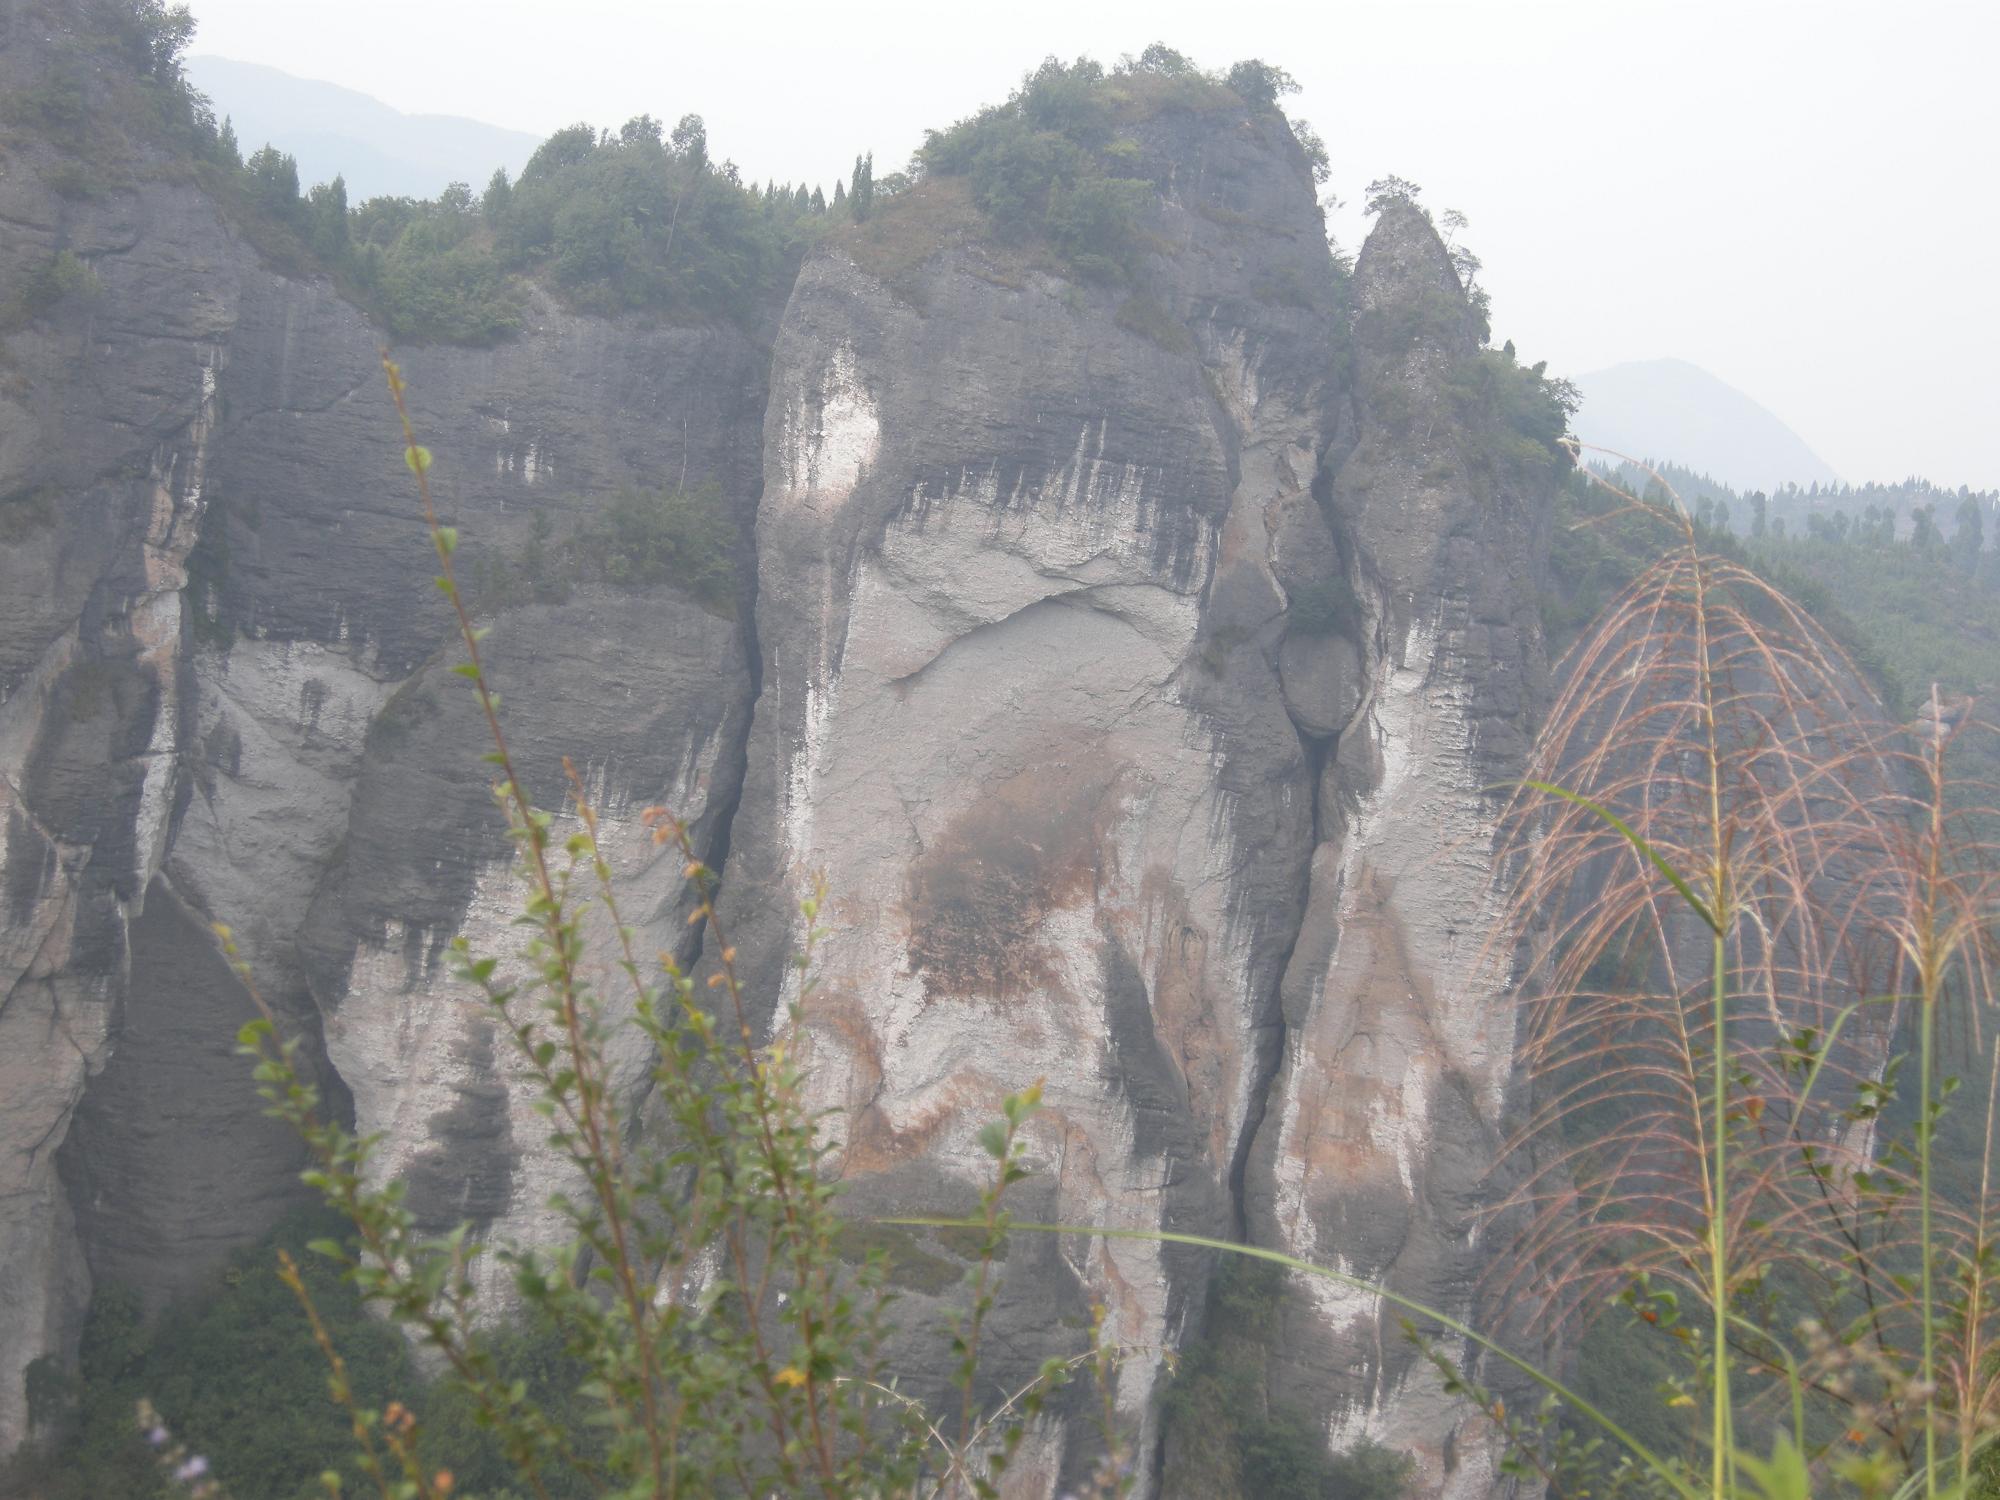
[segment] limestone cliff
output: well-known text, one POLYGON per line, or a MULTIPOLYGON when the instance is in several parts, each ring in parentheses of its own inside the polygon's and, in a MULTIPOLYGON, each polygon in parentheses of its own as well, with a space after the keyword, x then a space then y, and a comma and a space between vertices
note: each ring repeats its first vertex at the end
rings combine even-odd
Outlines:
MULTIPOLYGON (((1240 115, 1187 142, 1163 131, 1145 144, 1177 168, 1155 232, 1176 247, 1153 294, 1175 335, 1163 342, 1119 326, 1117 293, 1076 294, 1048 272, 1002 275, 979 245, 942 250, 901 294, 838 251, 812 263, 792 296, 775 355, 758 532, 764 675, 728 884, 754 977, 772 993, 796 937, 784 895, 817 869, 833 891, 820 997, 808 1017, 815 1085, 844 1118, 844 1168, 859 1205, 967 1202, 980 1168, 975 1133, 1003 1092, 1046 1078, 1031 1211, 1056 1220, 1226 1233, 1235 1225, 1232 1179, 1265 1090, 1277 1036, 1276 984, 1296 930, 1313 819, 1312 751, 1287 714, 1280 672, 1287 576, 1331 562, 1335 550, 1309 489, 1341 407, 1334 279, 1307 179, 1276 114, 1240 115), (1288 269, 1323 292, 1305 308, 1256 300, 1246 287, 1288 269)), ((1012 1308, 995 1386, 1075 1339, 1046 1309, 1107 1301, 1121 1342, 1170 1345, 1199 1308, 1202 1265, 1139 1242, 1039 1246, 1036 1287, 1012 1308)), ((1121 1380, 1121 1406, 1149 1423, 1154 1369, 1141 1361, 1121 1380)))
MULTIPOLYGON (((1442 243, 1417 209, 1397 203, 1385 210, 1356 267, 1356 306, 1364 329, 1355 397, 1357 443, 1332 474, 1332 510, 1352 540, 1353 580, 1369 619, 1363 687, 1318 786, 1321 813, 1304 919, 1283 980, 1284 1055, 1254 1151, 1247 1203, 1252 1234, 1319 1263, 1422 1292, 1430 1304, 1478 1322, 1480 1209, 1490 1206, 1513 1065, 1514 1011, 1493 871, 1499 784, 1520 766, 1546 680, 1534 582, 1545 531, 1545 476, 1495 473, 1482 450, 1495 434, 1454 410, 1454 382, 1477 357, 1476 327, 1442 243)), ((1335 1440, 1369 1434, 1417 1455, 1425 1489, 1476 1496, 1499 1483, 1482 1429, 1459 1434, 1432 1370, 1399 1335, 1400 1314, 1327 1283, 1319 1283, 1288 1326, 1280 1359, 1306 1388, 1325 1394, 1335 1440)))
MULTIPOLYGON (((141 147, 113 154, 106 187, 68 192, 68 155, 30 137, 10 140, 0 183, 0 275, 19 286, 63 251, 88 266, 93 286, 7 331, 0 403, 0 849, 6 904, 0 959, 0 1447, 22 1434, 22 1367, 72 1345, 93 1277, 135 1283, 152 1303, 205 1286, 225 1253, 260 1233, 299 1195, 297 1143, 262 1114, 231 1041, 250 1003, 221 958, 209 924, 230 923, 285 1021, 325 1035, 335 1065, 325 1080, 365 1127, 392 1130, 394 1168, 423 1174, 441 1148, 459 1163, 432 1196, 438 1217, 496 1218, 547 1189, 514 1177, 501 1062, 452 998, 432 1007, 440 944, 491 906, 508 860, 470 727, 438 682, 445 625, 384 402, 376 330, 328 284, 270 272, 221 210, 141 147)), ((747 517, 755 500, 764 363, 739 331, 622 328, 539 304, 522 338, 498 350, 412 349, 402 354, 440 471, 440 501, 492 559, 518 552, 537 515, 576 525, 627 484, 716 482, 747 517)), ((513 610, 493 641, 500 675, 542 714, 522 728, 529 764, 552 798, 563 752, 585 768, 613 811, 670 800, 694 817, 732 802, 752 681, 742 630, 675 592, 582 589, 566 602, 513 610)), ((61 37, 61 8, 0 6, 0 91, 33 88, 61 37)), ((91 84, 116 105, 115 69, 91 84)))
MULTIPOLYGON (((429 346, 400 352, 470 576, 516 570, 538 526, 585 524, 626 484, 719 484, 743 524, 755 581, 726 619, 671 584, 486 597, 493 656, 527 778, 551 804, 568 754, 607 807, 616 862, 658 947, 680 940, 678 873, 629 822, 646 803, 674 804, 725 871, 725 904, 754 992, 780 1005, 804 882, 823 872, 833 894, 806 1050, 856 1211, 965 1209, 981 1171, 974 1134, 1006 1091, 1045 1079, 1024 1216, 1256 1237, 1478 1314, 1475 1227, 1513 1065, 1504 975, 1485 968, 1493 782, 1518 759, 1543 686, 1533 589, 1549 469, 1494 467, 1460 388, 1479 358, 1477 319, 1427 218, 1404 203, 1386 211, 1351 276, 1328 252, 1306 159, 1275 108, 1158 112, 1135 128, 1129 173, 1154 185, 1143 279, 1084 284, 970 226, 882 261, 884 237, 923 235, 951 186, 935 183, 809 258, 767 346, 735 326, 647 327, 574 315, 538 293, 521 337, 490 351, 429 346)), ((295 1147, 261 1117, 229 1038, 248 1005, 207 927, 231 923, 283 1015, 322 1038, 324 1076, 433 1222, 534 1238, 560 1181, 489 1024, 440 962, 453 936, 496 941, 516 894, 376 368, 376 330, 329 283, 279 275, 199 189, 139 160, 124 185, 64 198, 56 149, 11 145, 0 185, 0 266, 19 276, 68 251, 98 283, 8 331, 0 396, 0 494, 22 507, 0 535, 0 1264, 0 1447, 20 1436, 22 1367, 70 1346, 94 1277, 137 1283, 155 1302, 202 1283, 294 1197, 295 1147)), ((1368 1432, 1417 1453, 1427 1493, 1489 1493, 1491 1462, 1358 1299, 1296 1295, 1270 1360, 1338 1446, 1368 1432)), ((1137 1243, 1037 1238, 1013 1246, 987 1374, 997 1384, 1075 1342, 1095 1300, 1122 1342, 1165 1350, 1199 1334, 1209 1262, 1137 1243)), ((1127 1362, 1117 1389, 1155 1491, 1184 1494, 1158 1424, 1162 1360, 1127 1362)), ((1085 1458, 1084 1436, 1058 1411, 1014 1469, 1019 1494, 1049 1494, 1085 1458)), ((0 85, 26 67, 34 6, 0 4, 0 85)), ((912 1384, 943 1375, 930 1339, 910 1345, 912 1384)), ((929 1293, 910 1287, 903 1322, 928 1326, 929 1293)))

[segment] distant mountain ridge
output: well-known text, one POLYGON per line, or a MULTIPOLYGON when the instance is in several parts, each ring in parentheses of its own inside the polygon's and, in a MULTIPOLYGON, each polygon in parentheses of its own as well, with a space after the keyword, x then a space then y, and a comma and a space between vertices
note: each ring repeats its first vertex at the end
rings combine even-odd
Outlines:
POLYGON ((1783 421, 1752 398, 1695 365, 1677 358, 1623 363, 1577 377, 1574 382, 1583 400, 1574 425, 1582 441, 1639 459, 1670 460, 1742 491, 1837 484, 1841 476, 1783 421))
POLYGON ((245 154, 269 143, 297 158, 302 182, 313 183, 343 176, 351 203, 382 195, 431 198, 455 180, 481 188, 497 167, 516 175, 540 141, 539 136, 457 116, 404 113, 364 93, 325 82, 302 78, 268 66, 212 56, 189 58, 185 72, 195 87, 208 96, 218 116, 229 116, 245 154))

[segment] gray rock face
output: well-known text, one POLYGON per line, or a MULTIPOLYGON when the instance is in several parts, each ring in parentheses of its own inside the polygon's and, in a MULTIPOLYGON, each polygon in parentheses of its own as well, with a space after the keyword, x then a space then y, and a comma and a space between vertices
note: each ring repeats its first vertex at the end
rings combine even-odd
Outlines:
MULTIPOLYGON (((1246 1195, 1255 1237, 1477 1320, 1480 1210, 1487 1207, 1513 1067, 1513 1009, 1493 873, 1496 801, 1485 789, 1519 765, 1545 676, 1533 588, 1543 528, 1538 498, 1474 475, 1479 434, 1449 420, 1447 378, 1475 349, 1474 325, 1443 246, 1423 215, 1400 204, 1385 211, 1356 268, 1358 319, 1428 306, 1456 310, 1402 347, 1360 350, 1356 444, 1333 477, 1333 508, 1353 539, 1355 580, 1373 626, 1359 710, 1342 733, 1321 789, 1323 840, 1314 853, 1305 918, 1283 982, 1284 1056, 1253 1151, 1246 1195)), ((1336 1447, 1368 1434, 1414 1454, 1425 1493, 1486 1495, 1500 1483, 1487 1429, 1476 1423, 1462 1430, 1432 1371, 1396 1334, 1397 1315, 1366 1296, 1320 1281, 1291 1313, 1279 1359, 1287 1386, 1319 1401, 1336 1447)))
MULTIPOLYGON (((448 669, 449 651, 406 681, 371 725, 351 799, 344 843, 312 905, 299 940, 311 991, 325 1020, 327 1055, 352 1098, 357 1127, 386 1135, 374 1169, 385 1178, 408 1177, 412 1209, 439 1232, 469 1219, 482 1231, 514 1243, 547 1242, 559 1221, 546 1206, 551 1193, 576 1186, 543 1144, 547 1130, 484 1001, 447 971, 445 947, 463 935, 480 954, 506 958, 520 947, 515 919, 527 894, 492 798, 483 721, 474 698, 448 669)), ((482 648, 503 701, 533 706, 508 718, 510 747, 521 778, 544 807, 562 806, 567 754, 599 809, 602 846, 618 880, 621 905, 648 953, 687 941, 679 851, 656 846, 638 816, 647 805, 669 804, 692 824, 698 848, 711 848, 737 793, 751 691, 738 628, 667 590, 636 594, 585 594, 563 605, 530 607, 505 615, 482 648)), ((607 996, 619 993, 608 925, 591 926, 594 978, 607 996)), ((650 1058, 630 1050, 615 1059, 628 1084, 640 1082, 650 1058)))
MULTIPOLYGON (((491 591, 490 655, 524 780, 559 807, 567 754, 599 801, 627 909, 657 947, 685 943, 680 872, 636 823, 641 807, 672 804, 726 868, 725 910, 751 990, 782 1016, 797 900, 820 872, 831 889, 817 995, 797 1039, 836 1126, 853 1212, 967 1210, 985 1171, 975 1134, 1007 1092, 1044 1080, 1023 1217, 1255 1237, 1479 1315, 1473 1230, 1513 1067, 1504 974, 1483 969, 1494 782, 1518 760, 1541 692, 1536 497, 1478 478, 1444 386, 1475 340, 1463 294, 1427 220, 1392 208, 1363 252, 1347 307, 1299 148, 1273 112, 1163 113, 1140 128, 1131 170, 1161 186, 1144 292, 1076 285, 975 238, 943 247, 891 284, 838 238, 807 263, 767 351, 736 330, 623 327, 538 303, 520 340, 495 350, 416 348, 400 356, 469 582, 520 572, 531 535, 587 522, 621 485, 718 483, 755 534, 755 620, 718 619, 668 586, 521 605, 491 591), (1353 327, 1420 309, 1411 347, 1352 349, 1353 327)), ((103 290, 8 331, 0 393, 0 497, 33 496, 0 545, 0 1437, 21 1435, 23 1366, 70 1346, 94 1276, 136 1283, 154 1303, 192 1288, 293 1201, 297 1147, 263 1119, 229 1039, 249 1005, 208 925, 229 922, 280 1017, 318 1039, 323 1077, 431 1223, 538 1241, 566 1169, 548 1156, 493 1021, 443 962, 453 938, 505 955, 520 893, 380 377, 374 329, 329 286, 273 274, 197 191, 150 177, 79 200, 45 186, 59 160, 35 146, 0 178, 0 270, 37 266, 65 247, 91 264, 103 290)), ((1417 1453, 1426 1493, 1487 1493, 1492 1460, 1362 1299, 1297 1291, 1272 1373, 1341 1446, 1368 1432, 1417 1453)), ((1160 1351, 1198 1334, 1209 1262, 1137 1242, 1026 1237, 1012 1246, 984 1373, 997 1391, 1079 1342, 1095 1301, 1118 1341, 1160 1351)), ((1009 1471, 1016 1494, 1051 1495, 1089 1456, 1086 1425, 1058 1410, 1009 1471)), ((1127 1361, 1116 1392, 1155 1493, 1182 1494, 1158 1441, 1160 1360, 1127 1361)), ((931 1390, 947 1376, 935 1276, 904 1288, 905 1383, 931 1390)), ((23 0, 0 0, 0 42, 19 41, 23 0)), ((924 1266, 951 1259, 948 1243, 919 1236, 924 1266)))
MULTIPOLYGON (((267 1120, 231 1040, 250 1003, 223 961, 209 924, 228 921, 283 1023, 329 1040, 342 1068, 326 1077, 334 1099, 399 1130, 396 1163, 418 1175, 448 1152, 454 1170, 434 1175, 436 1212, 504 1220, 509 1182, 542 1199, 509 1139, 499 1065, 449 1002, 428 1045, 400 1052, 393 1028, 442 981, 435 952, 507 875, 461 682, 430 665, 447 633, 368 322, 327 286, 272 274, 200 192, 165 179, 144 152, 114 162, 85 196, 61 196, 67 158, 27 138, 11 144, 0 179, 0 283, 13 287, 65 249, 90 267, 99 289, 40 309, 5 331, 0 398, 0 1095, 0 1450, 23 1435, 22 1369, 40 1354, 71 1349, 94 1277, 134 1283, 152 1303, 204 1286, 218 1262, 298 1200, 298 1145, 267 1120)), ((717 482, 747 517, 755 499, 765 357, 735 330, 628 329, 538 307, 523 338, 501 350, 417 349, 403 355, 448 520, 465 527, 467 577, 517 555, 539 512, 559 530, 590 517, 619 486, 717 482)), ((732 803, 751 683, 739 630, 669 591, 604 598, 586 591, 565 605, 514 611, 493 638, 498 673, 522 691, 517 731, 537 795, 560 801, 560 751, 574 756, 617 819, 637 803, 670 800, 694 815, 732 803)), ((0 95, 34 87, 71 18, 62 8, 0 3, 0 95)), ((622 861, 667 923, 676 894, 645 855, 622 861)))
MULTIPOLYGON (((1193 189, 1168 200, 1164 224, 1190 347, 1173 358, 1037 283, 1001 288, 968 251, 934 259, 912 307, 837 255, 810 265, 788 308, 775 359, 760 526, 760 640, 767 655, 729 889, 755 976, 769 989, 798 933, 785 900, 823 871, 833 895, 820 996, 804 1027, 824 1103, 845 1112, 844 1172, 863 1210, 968 1198, 982 1166, 972 1134, 1005 1091, 1041 1077, 1049 1103, 1034 1136, 1043 1193, 1056 1220, 1219 1231, 1244 1211, 1258 1238, 1398 1278, 1414 1293, 1464 1302, 1470 1210, 1512 1057, 1498 985, 1468 971, 1492 906, 1485 768, 1520 748, 1538 656, 1526 566, 1495 587, 1476 552, 1509 533, 1464 487, 1427 487, 1430 455, 1337 381, 1335 324, 1215 295, 1217 281, 1253 282, 1315 232, 1303 177, 1268 145, 1262 160, 1217 180, 1262 180, 1272 200, 1220 253, 1193 189), (1292 591, 1344 578, 1366 603, 1370 640, 1285 628, 1292 591), (1309 487, 1325 456, 1351 446, 1329 517, 1352 535, 1350 563, 1309 487)), ((1337 1443, 1373 1430, 1423 1452, 1429 1486, 1442 1489, 1451 1415, 1379 1358, 1373 1310, 1320 1301, 1285 1353, 1299 1398, 1319 1404, 1337 1443)), ((1045 1301, 1103 1300, 1121 1340, 1166 1345, 1189 1329, 1205 1267, 1147 1245, 1070 1248, 1045 1301)), ((1408 279, 1434 271, 1466 334, 1363 381, 1400 381, 1434 402, 1449 361, 1472 353, 1469 311, 1427 221, 1391 216, 1364 257, 1361 295, 1387 302, 1413 296, 1408 279)), ((1120 1407, 1149 1432, 1155 1372, 1137 1363, 1120 1374, 1120 1407)), ((1024 1365, 1066 1345, 1046 1318, 1014 1334, 1024 1365)), ((1466 1494, 1495 1478, 1474 1462, 1448 1480, 1466 1494)), ((1075 1466, 1053 1436, 1040 1473, 1075 1466)), ((1533 529, 1506 543, 1525 562, 1533 529)))

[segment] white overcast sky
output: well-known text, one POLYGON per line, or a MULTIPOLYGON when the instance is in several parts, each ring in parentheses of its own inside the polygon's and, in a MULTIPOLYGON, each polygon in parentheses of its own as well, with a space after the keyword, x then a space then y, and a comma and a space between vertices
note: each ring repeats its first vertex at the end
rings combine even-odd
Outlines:
MULTIPOLYGON (((1462 209, 1495 306, 1495 335, 1571 374, 1629 359, 1676 356, 1703 366, 1772 408, 1849 480, 1923 473, 1942 484, 2000 485, 2000 0, 1478 0, 1336 0, 1307 6, 1254 0, 983 0, 703 3, 635 0, 191 0, 200 25, 194 48, 356 88, 403 110, 465 115, 542 134, 575 120, 614 125, 635 113, 704 115, 713 152, 735 159, 747 177, 833 181, 864 148, 884 170, 905 160, 924 131, 999 99, 1045 54, 1115 59, 1159 39, 1211 67, 1252 55, 1285 66, 1303 87, 1287 106, 1319 129, 1332 152, 1335 192, 1357 206, 1370 179, 1390 171, 1420 182, 1431 205, 1462 209)), ((1352 207, 1334 225, 1350 247, 1363 226, 1352 207)))

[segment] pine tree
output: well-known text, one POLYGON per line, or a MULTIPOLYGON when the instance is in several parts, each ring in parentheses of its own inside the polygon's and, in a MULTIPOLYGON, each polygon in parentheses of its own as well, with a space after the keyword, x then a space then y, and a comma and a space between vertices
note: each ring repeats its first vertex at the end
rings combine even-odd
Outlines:
POLYGON ((1969 575, 1978 573, 1984 541, 1984 523, 1983 508, 1976 496, 1966 492, 1956 511, 1953 539, 1953 550, 1961 569, 1969 575))
POLYGON ((295 159, 268 144, 252 155, 245 167, 251 194, 264 209, 276 216, 288 219, 295 218, 299 194, 299 178, 295 159))
POLYGON ((871 153, 857 156, 854 165, 850 198, 856 222, 864 220, 872 213, 874 185, 871 153))
POLYGON ((336 175, 331 182, 317 185, 310 191, 308 233, 313 249, 327 264, 338 265, 346 261, 349 249, 348 199, 343 177, 336 175))

